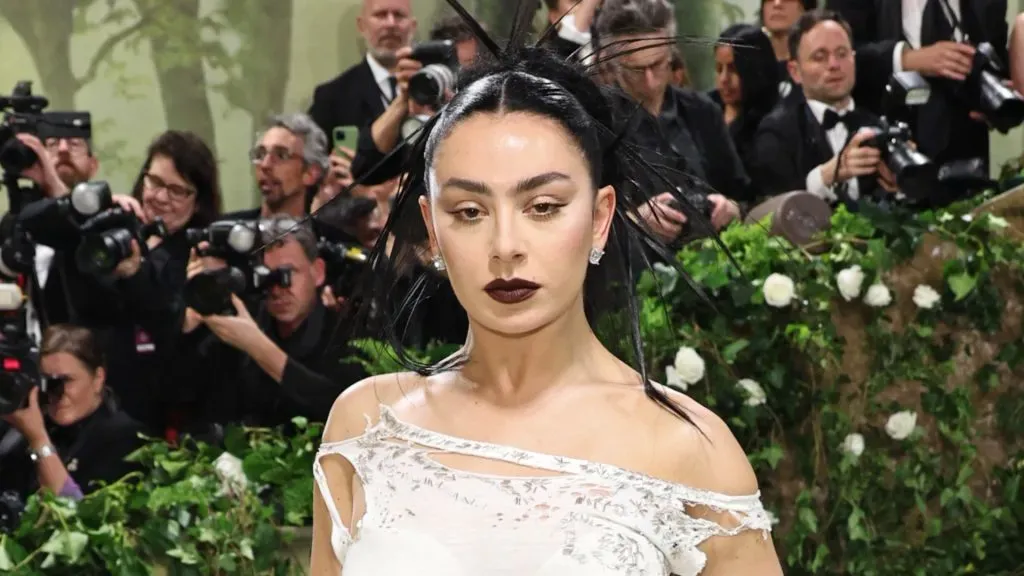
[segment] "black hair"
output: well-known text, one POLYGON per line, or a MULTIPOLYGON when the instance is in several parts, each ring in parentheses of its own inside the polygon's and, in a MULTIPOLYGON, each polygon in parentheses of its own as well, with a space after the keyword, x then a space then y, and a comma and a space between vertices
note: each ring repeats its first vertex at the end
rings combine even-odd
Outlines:
POLYGON ((852 44, 853 40, 853 33, 850 24, 838 13, 832 10, 820 9, 803 13, 793 27, 788 38, 788 44, 791 60, 797 60, 798 49, 803 37, 818 25, 824 22, 832 21, 838 24, 843 28, 852 44))
POLYGON ((718 40, 719 45, 729 45, 733 47, 734 65, 741 82, 742 113, 746 120, 755 130, 761 119, 773 109, 779 98, 780 73, 771 42, 761 29, 753 25, 740 23, 732 25, 724 30, 718 40))
MULTIPOLYGON (((818 8, 818 0, 801 0, 805 12, 815 10, 818 8)), ((763 23, 763 17, 764 5, 773 0, 761 0, 761 7, 758 14, 758 20, 763 23)))
MULTIPOLYGON (((616 190, 616 205, 603 263, 589 268, 584 283, 585 311, 592 326, 605 314, 624 314, 629 349, 618 351, 639 373, 648 397, 686 422, 693 422, 686 412, 650 382, 644 356, 635 281, 640 271, 650 266, 647 252, 672 263, 675 255, 637 215, 638 209, 648 202, 652 191, 669 190, 693 225, 717 239, 708 220, 664 174, 668 170, 651 165, 628 141, 626 131, 640 105, 627 104, 609 88, 600 86, 592 79, 591 71, 573 62, 565 62, 545 48, 525 46, 525 37, 532 19, 531 0, 520 0, 507 47, 501 49, 456 0, 446 0, 476 33, 478 41, 489 55, 462 73, 455 97, 422 128, 410 154, 403 179, 390 216, 380 237, 392 242, 379 241, 370 257, 366 282, 358 296, 362 303, 355 325, 368 325, 377 320, 400 365, 423 376, 455 369, 467 360, 465 352, 441 363, 422 362, 402 346, 408 323, 414 312, 446 279, 423 265, 427 231, 420 214, 419 198, 429 192, 428 172, 439 144, 462 122, 477 114, 524 112, 557 121, 571 137, 588 164, 594 190, 611 184, 616 190)), ((542 45, 550 29, 537 44, 542 45)), ((682 274, 692 288, 695 284, 682 274)))
POLYGON ((133 187, 132 196, 141 202, 145 177, 155 156, 165 156, 171 160, 175 169, 196 192, 196 211, 188 226, 207 226, 219 217, 222 205, 217 161, 210 147, 197 135, 189 131, 168 130, 155 138, 147 150, 147 157, 133 187))

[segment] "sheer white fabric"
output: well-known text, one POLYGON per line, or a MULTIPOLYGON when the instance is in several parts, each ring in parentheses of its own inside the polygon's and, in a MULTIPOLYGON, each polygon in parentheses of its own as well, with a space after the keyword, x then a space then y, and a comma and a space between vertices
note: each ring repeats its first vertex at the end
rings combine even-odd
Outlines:
POLYGON ((483 576, 651 576, 664 575, 695 576, 702 571, 707 557, 697 546, 712 536, 731 536, 750 529, 769 533, 772 524, 757 495, 730 496, 686 487, 609 465, 527 451, 443 435, 402 422, 384 405, 378 422, 354 439, 320 445, 313 472, 332 518, 332 546, 346 576, 483 576), (365 512, 350 532, 341 521, 319 462, 328 454, 339 454, 353 465, 364 492, 365 512), (550 475, 502 476, 460 470, 438 462, 438 455, 454 454, 510 463, 550 475), (696 507, 723 513, 731 520, 727 526, 688 514, 696 507))

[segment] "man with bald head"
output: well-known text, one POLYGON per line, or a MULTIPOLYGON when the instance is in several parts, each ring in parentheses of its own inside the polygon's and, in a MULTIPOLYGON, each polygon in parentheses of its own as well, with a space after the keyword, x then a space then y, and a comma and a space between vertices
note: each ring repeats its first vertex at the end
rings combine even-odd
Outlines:
POLYGON ((384 112, 386 106, 396 95, 395 68, 397 64, 396 51, 410 45, 416 30, 417 23, 411 12, 411 0, 363 0, 362 9, 356 23, 359 34, 363 37, 367 51, 365 58, 329 82, 320 85, 316 88, 309 114, 330 138, 335 127, 342 126, 352 126, 367 127, 384 112))

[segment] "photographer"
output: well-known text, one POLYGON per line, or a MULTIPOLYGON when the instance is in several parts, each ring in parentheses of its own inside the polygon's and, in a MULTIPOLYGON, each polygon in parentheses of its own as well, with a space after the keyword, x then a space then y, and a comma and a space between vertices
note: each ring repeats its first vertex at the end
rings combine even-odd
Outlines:
POLYGON ((27 406, 2 417, 12 428, 0 441, 0 490, 14 490, 24 499, 40 487, 58 495, 78 499, 95 488, 94 481, 114 482, 133 470, 134 466, 123 459, 143 443, 137 436, 144 429, 118 408, 107 394, 103 353, 97 339, 88 329, 69 325, 56 325, 48 328, 43 338, 40 354, 40 372, 49 380, 46 394, 41 395, 39 385, 31 389, 27 406))
MULTIPOLYGON (((361 130, 357 151, 351 166, 351 175, 358 179, 382 162, 388 154, 411 137, 422 124, 439 110, 453 95, 455 79, 460 63, 458 44, 459 33, 447 22, 443 21, 432 30, 430 41, 415 47, 406 47, 397 51, 396 79, 397 83, 396 96, 381 115, 374 121, 369 130, 361 130), (410 88, 410 82, 415 86, 416 78, 438 93, 425 93, 410 88)), ((366 183, 376 184, 398 176, 403 159, 399 152, 391 156, 390 160, 377 168, 366 183)))
POLYGON ((212 150, 194 133, 171 130, 159 135, 148 148, 146 160, 133 187, 131 199, 119 201, 132 209, 143 222, 162 220, 167 230, 167 238, 152 237, 147 241, 148 255, 143 259, 140 246, 133 240, 132 255, 118 264, 113 272, 119 312, 110 311, 111 315, 118 314, 120 320, 110 334, 111 379, 125 410, 151 427, 161 429, 167 424, 168 410, 180 402, 182 390, 173 383, 159 378, 165 363, 174 361, 174 348, 182 324, 184 311, 181 301, 190 249, 186 236, 186 229, 207 226, 219 216, 221 201, 217 163, 212 150))
POLYGON ((983 42, 989 42, 1005 68, 1008 29, 1006 19, 1006 0, 907 0, 884 3, 855 0, 830 0, 828 6, 842 15, 852 26, 858 71, 856 97, 858 103, 878 114, 885 112, 881 108, 886 82, 896 71, 915 71, 928 78, 933 87, 930 101, 921 108, 913 124, 915 140, 920 143, 921 151, 939 164, 980 157, 984 163, 983 173, 988 175, 989 141, 985 115, 963 96, 968 92, 968 85, 979 80, 974 74, 977 66, 977 47, 983 42))
POLYGON ((778 107, 761 122, 753 143, 752 170, 756 182, 768 196, 804 189, 833 204, 841 200, 855 203, 862 198, 888 201, 896 191, 894 179, 882 159, 879 149, 867 145, 867 141, 875 134, 879 121, 876 116, 857 107, 851 95, 855 81, 855 62, 849 25, 839 15, 828 11, 816 10, 803 14, 798 20, 790 37, 791 70, 804 94, 804 99, 778 107))
MULTIPOLYGON (((208 315, 201 318, 202 327, 196 328, 188 338, 194 345, 188 355, 180 358, 176 366, 182 378, 190 378, 196 390, 206 391, 193 416, 205 423, 241 422, 258 426, 275 426, 288 423, 294 416, 303 416, 313 421, 324 421, 335 398, 348 386, 365 376, 360 366, 342 361, 354 354, 341 340, 335 338, 339 317, 320 303, 319 289, 325 281, 324 262, 318 255, 316 239, 309 227, 281 214, 260 223, 265 247, 262 264, 272 270, 290 268, 290 286, 273 285, 267 289, 255 315, 251 315, 238 294, 232 295, 233 315, 208 315), (212 346, 203 343, 207 330, 221 342, 212 346)), ((192 275, 200 273, 207 264, 196 258, 190 266, 192 275)))

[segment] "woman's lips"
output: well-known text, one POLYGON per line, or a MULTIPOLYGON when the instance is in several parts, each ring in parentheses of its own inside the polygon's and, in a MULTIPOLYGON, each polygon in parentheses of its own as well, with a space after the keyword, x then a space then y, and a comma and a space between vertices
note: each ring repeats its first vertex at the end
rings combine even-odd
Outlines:
POLYGON ((483 288, 491 298, 501 303, 508 304, 515 304, 526 300, 533 296, 540 287, 538 284, 528 281, 516 278, 510 279, 494 279, 483 288))

